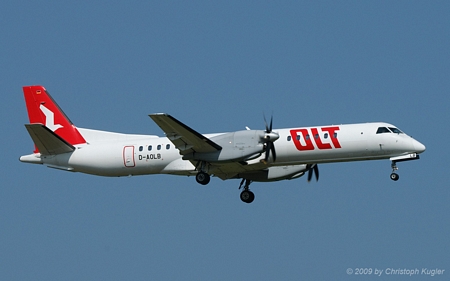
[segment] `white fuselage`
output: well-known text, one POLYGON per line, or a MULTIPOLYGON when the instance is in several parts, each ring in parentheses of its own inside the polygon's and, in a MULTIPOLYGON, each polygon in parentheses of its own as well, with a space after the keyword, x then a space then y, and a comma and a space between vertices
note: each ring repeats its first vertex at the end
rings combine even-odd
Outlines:
MULTIPOLYGON (((26 162, 43 164, 54 168, 103 176, 121 176, 155 174, 191 175, 196 173, 196 168, 189 160, 183 160, 178 150, 168 138, 164 137, 141 135, 130 135, 77 128, 86 140, 86 144, 75 145, 76 149, 73 152, 55 155, 46 155, 34 154, 21 157, 21 161, 26 162)), ((279 135, 279 139, 274 142, 277 155, 276 162, 270 161, 265 165, 269 167, 366 160, 385 159, 424 151, 425 147, 419 142, 404 133, 377 133, 377 127, 396 128, 392 125, 385 123, 362 123, 358 124, 281 129, 274 129, 279 135)), ((248 166, 257 163, 265 157, 262 150, 261 155, 255 159, 248 161, 248 166)), ((205 134, 206 137, 211 138, 222 134, 205 134)), ((233 174, 231 170, 230 179, 233 174)))

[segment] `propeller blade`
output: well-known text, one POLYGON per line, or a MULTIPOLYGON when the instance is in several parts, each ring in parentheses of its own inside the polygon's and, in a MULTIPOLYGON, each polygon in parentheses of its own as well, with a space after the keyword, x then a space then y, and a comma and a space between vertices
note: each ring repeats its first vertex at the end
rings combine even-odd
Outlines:
POLYGON ((272 128, 273 114, 271 117, 269 128, 269 132, 272 132, 272 128))
POLYGON ((318 181, 319 177, 319 173, 318 166, 317 164, 311 164, 313 165, 308 165, 310 166, 308 170, 308 182, 310 182, 312 178, 313 174, 315 174, 316 181, 318 181))
POLYGON ((273 118, 273 114, 271 117, 270 121, 270 125, 268 126, 265 115, 263 115, 263 116, 265 123, 266 133, 270 133, 272 130, 273 118))
POLYGON ((312 169, 309 169, 308 172, 308 177, 307 181, 310 182, 312 177, 312 172, 313 174, 312 169))
POLYGON ((273 143, 271 143, 272 145, 271 146, 271 150, 274 163, 276 160, 276 156, 275 147, 273 143))
POLYGON ((266 119, 265 114, 263 114, 263 116, 265 123, 266 133, 270 133, 270 132, 266 119))
POLYGON ((266 144, 266 145, 265 155, 264 162, 267 163, 269 156, 270 148, 270 144, 269 144, 270 142, 266 144))
POLYGON ((319 177, 319 174, 318 165, 316 164, 313 169, 314 169, 314 172, 316 177, 316 181, 318 181, 319 177))

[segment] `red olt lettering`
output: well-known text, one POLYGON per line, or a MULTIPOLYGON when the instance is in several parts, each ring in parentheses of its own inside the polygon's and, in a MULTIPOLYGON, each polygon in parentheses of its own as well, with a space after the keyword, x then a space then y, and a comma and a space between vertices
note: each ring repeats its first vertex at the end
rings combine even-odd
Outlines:
POLYGON ((332 127, 324 127, 320 128, 322 135, 319 132, 318 128, 310 128, 311 134, 309 134, 308 129, 294 129, 290 131, 291 136, 295 146, 300 151, 314 150, 315 148, 312 141, 314 141, 318 149, 327 149, 338 148, 342 148, 337 137, 337 131, 340 129, 337 125, 332 127), (322 138, 326 139, 329 137, 333 145, 327 142, 323 142, 322 138))

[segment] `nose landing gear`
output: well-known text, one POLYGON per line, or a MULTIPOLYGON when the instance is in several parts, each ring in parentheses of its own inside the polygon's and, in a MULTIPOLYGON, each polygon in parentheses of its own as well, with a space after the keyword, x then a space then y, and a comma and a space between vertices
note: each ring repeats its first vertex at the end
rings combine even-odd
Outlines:
POLYGON ((392 161, 391 168, 392 166, 392 172, 390 176, 391 180, 396 181, 399 179, 399 175, 396 173, 394 172, 398 170, 398 168, 395 161, 392 161))
POLYGON ((394 172, 398 170, 398 168, 396 164, 397 162, 401 162, 415 160, 420 159, 419 155, 416 153, 410 153, 410 154, 398 156, 396 157, 391 157, 390 159, 392 162, 391 166, 392 168, 392 172, 390 176, 390 178, 395 181, 396 181, 399 179, 399 175, 396 173, 394 172))

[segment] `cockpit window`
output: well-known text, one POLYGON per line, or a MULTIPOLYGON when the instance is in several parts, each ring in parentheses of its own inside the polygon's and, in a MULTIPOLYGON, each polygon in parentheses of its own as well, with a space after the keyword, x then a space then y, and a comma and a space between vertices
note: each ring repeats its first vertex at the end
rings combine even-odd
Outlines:
POLYGON ((397 128, 393 127, 389 127, 389 128, 393 133, 402 134, 403 134, 403 132, 397 128))
POLYGON ((385 127, 379 127, 376 133, 377 134, 387 133, 391 133, 391 131, 390 131, 385 127))

